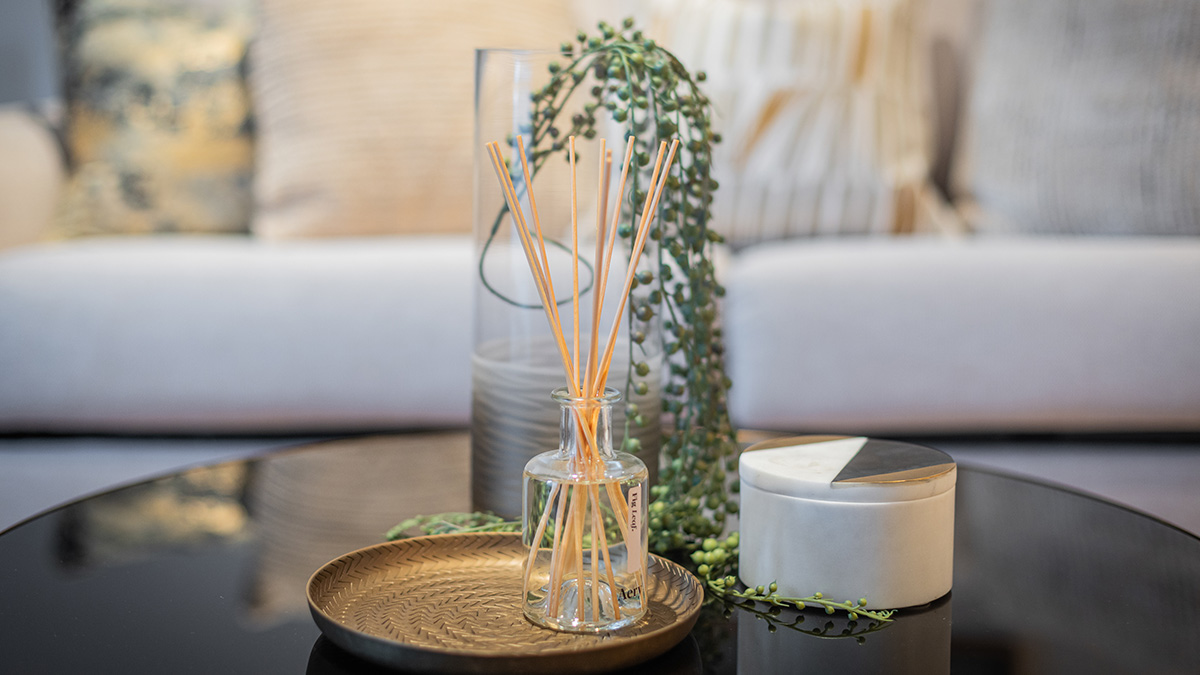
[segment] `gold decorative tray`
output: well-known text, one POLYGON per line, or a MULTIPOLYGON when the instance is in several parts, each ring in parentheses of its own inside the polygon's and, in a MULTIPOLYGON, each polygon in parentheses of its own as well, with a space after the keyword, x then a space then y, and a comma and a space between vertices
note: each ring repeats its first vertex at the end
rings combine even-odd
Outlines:
POLYGON ((573 673, 595 672, 628 666, 658 656, 682 640, 693 627, 703 600, 703 588, 697 579, 679 565, 650 555, 650 605, 646 618, 631 627, 600 635, 567 634, 537 627, 524 618, 521 608, 523 548, 520 535, 478 533, 429 536, 384 543, 346 554, 322 566, 308 581, 307 596, 314 620, 328 639, 349 652, 376 663, 412 671, 430 672, 451 669, 470 672, 573 673))

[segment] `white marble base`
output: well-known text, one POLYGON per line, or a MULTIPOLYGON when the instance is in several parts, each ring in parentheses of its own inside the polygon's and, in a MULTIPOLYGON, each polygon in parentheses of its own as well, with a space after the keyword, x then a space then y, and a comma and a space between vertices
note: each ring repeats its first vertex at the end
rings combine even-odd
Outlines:
POLYGON ((925 499, 874 503, 827 501, 778 495, 743 483, 741 501, 739 570, 743 582, 752 587, 776 582, 781 596, 802 597, 818 592, 839 601, 866 598, 868 609, 889 609, 926 604, 946 594, 952 587, 953 557, 954 488, 925 499))

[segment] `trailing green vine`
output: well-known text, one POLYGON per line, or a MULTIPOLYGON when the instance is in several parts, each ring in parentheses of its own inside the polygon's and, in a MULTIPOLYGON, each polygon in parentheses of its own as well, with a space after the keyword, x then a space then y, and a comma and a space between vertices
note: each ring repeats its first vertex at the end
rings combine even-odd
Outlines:
MULTIPOLYGON (((723 337, 717 318, 717 303, 726 290, 716 281, 712 250, 724 238, 710 227, 712 200, 719 183, 711 176, 713 148, 722 139, 712 128, 712 105, 700 88, 706 73, 692 73, 670 52, 635 28, 631 18, 619 28, 600 22, 597 36, 580 31, 574 41, 561 44, 561 59, 548 65, 549 82, 532 93, 530 122, 518 129, 526 139, 533 176, 556 154, 565 158, 569 136, 596 139, 600 122, 609 119, 625 128, 625 137, 635 136, 634 161, 617 235, 629 241, 641 212, 652 169, 650 150, 661 139, 680 138, 681 147, 649 236, 654 240, 653 264, 637 273, 628 311, 629 365, 626 381, 626 430, 623 450, 636 454, 642 447, 628 426, 642 427, 650 423, 630 394, 646 395, 654 370, 646 360, 660 351, 647 345, 655 320, 661 321, 661 348, 668 369, 661 406, 671 423, 663 441, 658 484, 652 487, 648 516, 650 551, 691 562, 710 593, 727 600, 802 608, 811 605, 881 622, 889 621, 890 612, 865 611, 865 602, 833 602, 818 593, 804 598, 780 597, 772 586, 739 590, 736 580, 737 532, 720 542, 728 516, 738 512, 737 442, 726 404, 731 383, 725 372, 723 337)), ((520 523, 478 513, 423 516, 400 523, 387 534, 389 539, 401 538, 414 529, 427 533, 520 531, 520 523)), ((507 214, 507 205, 498 212, 478 263, 482 282, 498 299, 526 308, 488 285, 483 260, 507 214)), ((520 166, 510 166, 515 184, 524 185, 520 166)))
MULTIPOLYGON (((658 552, 687 551, 705 538, 721 534, 727 515, 737 511, 737 501, 729 497, 728 476, 736 466, 736 442, 726 405, 729 380, 725 374, 723 342, 715 303, 725 292, 715 278, 711 247, 723 238, 710 228, 712 197, 718 185, 711 176, 712 146, 721 139, 712 129, 712 106, 697 84, 706 78, 702 72, 692 76, 674 55, 643 35, 628 18, 619 29, 601 22, 598 35, 577 34, 575 41, 561 45, 562 60, 549 64, 549 82, 532 94, 531 126, 520 130, 531 137, 533 171, 539 170, 553 155, 564 153, 568 137, 596 138, 603 113, 637 139, 628 200, 620 206, 627 224, 640 216, 651 169, 650 150, 658 139, 681 138, 678 162, 668 179, 657 218, 650 235, 655 242, 654 264, 638 273, 628 318, 630 354, 626 391, 626 425, 643 426, 650 423, 630 394, 645 395, 651 387, 646 379, 655 371, 647 361, 650 327, 657 318, 661 323, 661 352, 666 355, 668 371, 662 404, 671 426, 663 442, 661 470, 649 518, 651 549, 658 552), (581 107, 569 104, 577 94, 586 101, 581 107)), ((626 429, 624 450, 637 453, 641 443, 626 429)), ((633 234, 631 225, 622 224, 617 234, 628 240, 633 234)))
POLYGON ((469 513, 457 512, 449 512, 437 514, 416 516, 403 521, 388 530, 385 536, 388 541, 409 538, 414 530, 426 535, 486 532, 521 532, 521 521, 511 521, 492 514, 476 512, 469 513))
POLYGON ((695 571, 710 594, 730 600, 742 600, 739 606, 752 609, 755 602, 762 602, 774 607, 788 607, 804 609, 810 606, 824 609, 827 614, 834 614, 837 610, 845 611, 851 620, 863 618, 879 622, 890 622, 893 610, 866 610, 867 598, 860 598, 856 600, 838 601, 827 598, 820 591, 804 597, 780 596, 776 582, 752 587, 741 586, 737 578, 737 565, 740 541, 740 535, 735 531, 722 540, 707 538, 690 554, 690 560, 695 566, 695 571))
POLYGON ((731 616, 734 609, 747 612, 766 622, 768 631, 774 634, 781 627, 824 639, 841 639, 852 638, 861 644, 866 642, 866 635, 882 630, 892 624, 890 619, 877 620, 867 619, 861 623, 857 616, 848 620, 842 631, 837 631, 834 621, 830 620, 821 625, 815 625, 811 627, 802 627, 808 617, 801 611, 792 611, 790 616, 785 616, 784 609, 803 609, 784 605, 771 605, 766 610, 759 609, 753 600, 734 601, 728 598, 719 596, 715 599, 725 605, 723 616, 727 619, 731 616))

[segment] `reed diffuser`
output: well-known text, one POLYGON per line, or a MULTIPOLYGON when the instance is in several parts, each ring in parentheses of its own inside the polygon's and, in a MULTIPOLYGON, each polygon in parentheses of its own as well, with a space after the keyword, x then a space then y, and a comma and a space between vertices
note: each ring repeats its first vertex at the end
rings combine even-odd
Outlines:
POLYGON ((509 168, 494 141, 487 148, 528 263, 566 375, 566 385, 551 394, 562 408, 560 446, 536 456, 524 467, 523 539, 528 551, 524 566, 523 609, 525 616, 538 625, 571 632, 601 632, 630 625, 646 614, 647 569, 646 464, 631 454, 614 451, 611 438, 611 409, 619 394, 605 385, 624 310, 679 141, 661 142, 630 253, 624 285, 617 297, 619 306, 602 353, 600 349, 599 326, 614 249, 635 139, 628 137, 611 225, 606 226, 613 157, 600 140, 594 267, 596 288, 590 308, 581 307, 575 137, 568 138, 571 177, 572 327, 569 345, 559 311, 523 140, 518 136, 516 141, 531 219, 525 218, 509 168), (580 311, 591 312, 591 334, 585 354, 581 353, 580 311))

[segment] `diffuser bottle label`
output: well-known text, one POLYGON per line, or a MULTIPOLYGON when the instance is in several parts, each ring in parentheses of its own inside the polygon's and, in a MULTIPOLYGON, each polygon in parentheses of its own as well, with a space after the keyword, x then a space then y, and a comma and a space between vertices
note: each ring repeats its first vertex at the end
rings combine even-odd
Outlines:
POLYGON ((641 510, 643 506, 642 497, 643 484, 639 483, 631 488, 628 493, 629 519, 629 532, 626 542, 626 546, 631 560, 640 560, 642 556, 641 546, 642 532, 644 525, 641 510))

